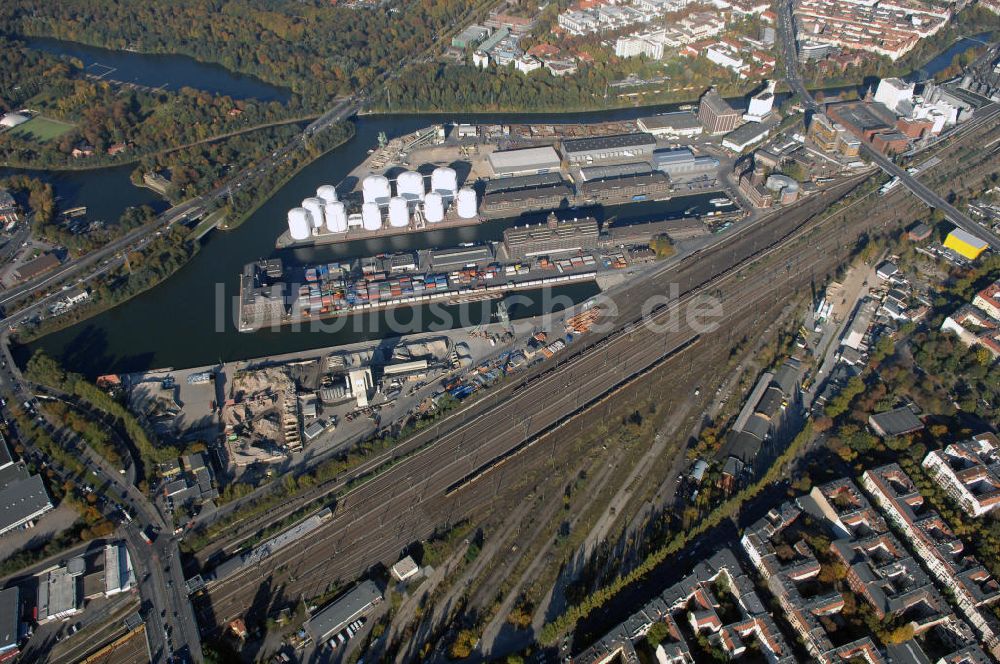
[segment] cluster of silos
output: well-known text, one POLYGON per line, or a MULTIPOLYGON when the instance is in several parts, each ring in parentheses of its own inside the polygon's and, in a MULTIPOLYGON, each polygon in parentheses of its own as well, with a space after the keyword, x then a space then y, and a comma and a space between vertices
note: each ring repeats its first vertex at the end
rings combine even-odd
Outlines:
MULTIPOLYGON (((420 207, 426 220, 431 223, 442 222, 449 206, 454 205, 459 218, 470 219, 477 215, 478 202, 474 190, 466 187, 459 189, 456 170, 448 167, 437 167, 431 174, 429 191, 425 186, 425 177, 415 171, 405 171, 396 178, 394 196, 390 179, 381 175, 370 175, 362 180, 361 227, 372 232, 381 229, 383 224, 383 208, 387 209, 386 215, 389 227, 403 228, 409 225, 411 212, 420 207)), ((289 234, 293 240, 303 241, 323 228, 332 233, 342 233, 348 230, 348 216, 345 204, 339 200, 336 189, 331 185, 322 185, 317 189, 316 196, 304 199, 301 206, 288 211, 289 234)))
POLYGON ((317 195, 303 200, 300 207, 289 210, 287 217, 289 233, 292 239, 298 241, 305 240, 325 225, 330 232, 345 232, 347 228, 347 220, 346 209, 343 203, 339 201, 335 187, 331 185, 322 185, 317 190, 317 195))

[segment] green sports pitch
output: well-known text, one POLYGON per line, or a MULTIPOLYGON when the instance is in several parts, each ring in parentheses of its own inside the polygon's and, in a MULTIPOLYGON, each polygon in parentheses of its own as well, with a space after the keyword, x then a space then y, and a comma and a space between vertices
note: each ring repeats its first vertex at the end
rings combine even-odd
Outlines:
POLYGON ((41 116, 37 116, 28 121, 16 127, 12 130, 13 134, 23 138, 44 142, 51 140, 60 136, 73 129, 75 125, 68 123, 51 119, 41 116))

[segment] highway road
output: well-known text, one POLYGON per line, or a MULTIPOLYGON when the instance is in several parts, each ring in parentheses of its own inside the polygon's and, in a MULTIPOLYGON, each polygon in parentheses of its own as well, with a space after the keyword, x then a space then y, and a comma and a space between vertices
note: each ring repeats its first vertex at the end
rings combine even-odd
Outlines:
MULTIPOLYGON (((119 529, 129 548, 145 609, 142 613, 150 628, 147 633, 154 663, 164 663, 172 656, 176 662, 202 662, 200 635, 191 604, 187 597, 179 561, 179 548, 168 524, 153 504, 114 468, 82 442, 69 439, 69 434, 50 422, 50 432, 54 439, 66 445, 68 449, 81 450, 84 464, 104 483, 112 485, 125 502, 117 507, 127 515, 128 523, 119 529), (154 538, 152 547, 139 535, 140 531, 159 534, 154 538)), ((8 334, 0 334, 0 355, 5 363, 5 375, 0 376, 0 389, 7 398, 18 401, 32 399, 33 391, 21 374, 9 353, 8 334)))
MULTIPOLYGON (((1000 235, 976 223, 886 156, 874 149, 870 143, 862 141, 862 148, 866 156, 888 174, 898 178, 900 183, 931 208, 940 210, 951 223, 988 242, 994 250, 1000 250, 1000 235)), ((795 27, 792 12, 792 0, 783 0, 779 3, 778 24, 778 34, 786 70, 786 79, 793 91, 798 95, 806 109, 813 112, 822 112, 823 108, 813 97, 806 87, 798 70, 798 56, 795 35, 795 27)), ((1000 113, 1000 104, 991 103, 975 112, 973 120, 983 122, 993 121, 1000 113)))
POLYGON ((682 322, 676 330, 655 331, 651 323, 664 323, 681 305, 669 306, 637 323, 650 296, 663 293, 665 285, 676 282, 688 297, 681 304, 686 306, 697 296, 719 292, 723 298, 722 331, 735 341, 767 307, 783 303, 789 290, 824 280, 870 221, 856 222, 851 228, 828 223, 821 229, 805 223, 806 218, 843 196, 845 186, 805 202, 802 208, 768 218, 766 223, 707 250, 618 298, 617 324, 626 330, 589 343, 585 348, 566 350, 565 357, 544 363, 538 370, 508 384, 470 410, 471 415, 447 431, 430 430, 422 434, 437 440, 342 497, 332 520, 305 540, 288 545, 260 563, 210 585, 196 605, 202 623, 220 625, 237 616, 263 617, 265 607, 279 595, 286 598, 318 596, 333 580, 353 578, 374 563, 392 563, 408 543, 428 536, 439 526, 455 522, 489 505, 504 487, 504 464, 491 468, 496 460, 564 423, 568 417, 616 390, 621 385, 670 357, 697 354, 698 332, 682 322), (742 263, 767 260, 770 267, 733 269, 742 263), (796 239, 808 238, 808 245, 792 247, 786 237, 794 231, 796 239), (491 469, 474 481, 456 487, 456 483, 482 472, 485 466, 491 469))
MULTIPOLYGON (((291 142, 252 167, 241 171, 222 186, 200 197, 187 201, 164 212, 151 222, 102 247, 81 257, 69 260, 56 270, 0 294, 0 307, 7 308, 32 294, 51 290, 72 279, 77 285, 82 286, 123 263, 125 254, 140 249, 174 224, 196 218, 208 211, 216 202, 228 197, 233 190, 250 185, 262 178, 264 173, 274 168, 286 159, 292 151, 304 147, 313 136, 335 123, 355 114, 360 106, 353 97, 340 101, 310 125, 291 142)), ((8 312, 0 322, 1 326, 10 326, 36 315, 65 294, 56 290, 49 295, 33 303, 8 312)))

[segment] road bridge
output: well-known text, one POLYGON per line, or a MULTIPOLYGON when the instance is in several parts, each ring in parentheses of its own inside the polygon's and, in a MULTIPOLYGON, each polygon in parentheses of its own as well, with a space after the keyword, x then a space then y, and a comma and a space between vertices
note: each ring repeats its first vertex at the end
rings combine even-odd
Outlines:
MULTIPOLYGON (((976 223, 945 200, 939 195, 896 164, 890 158, 874 149, 870 143, 862 141, 862 150, 866 156, 888 174, 898 179, 901 184, 931 208, 940 210, 950 222, 972 234, 987 241, 994 250, 1000 250, 1000 235, 976 223)), ((807 89, 798 70, 798 56, 794 20, 792 12, 792 0, 783 0, 779 3, 778 26, 778 34, 786 70, 786 79, 793 91, 798 95, 806 109, 813 112, 822 112, 823 106, 818 103, 807 89)), ((992 103, 976 111, 973 119, 985 122, 993 121, 1000 113, 1000 104, 992 103)))

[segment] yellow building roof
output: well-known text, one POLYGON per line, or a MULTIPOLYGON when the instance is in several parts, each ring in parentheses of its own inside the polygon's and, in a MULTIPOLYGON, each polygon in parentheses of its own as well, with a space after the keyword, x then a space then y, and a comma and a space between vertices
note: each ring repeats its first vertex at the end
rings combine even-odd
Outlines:
POLYGON ((953 250, 967 259, 974 260, 981 255, 988 245, 985 241, 957 227, 947 235, 944 246, 953 250))

